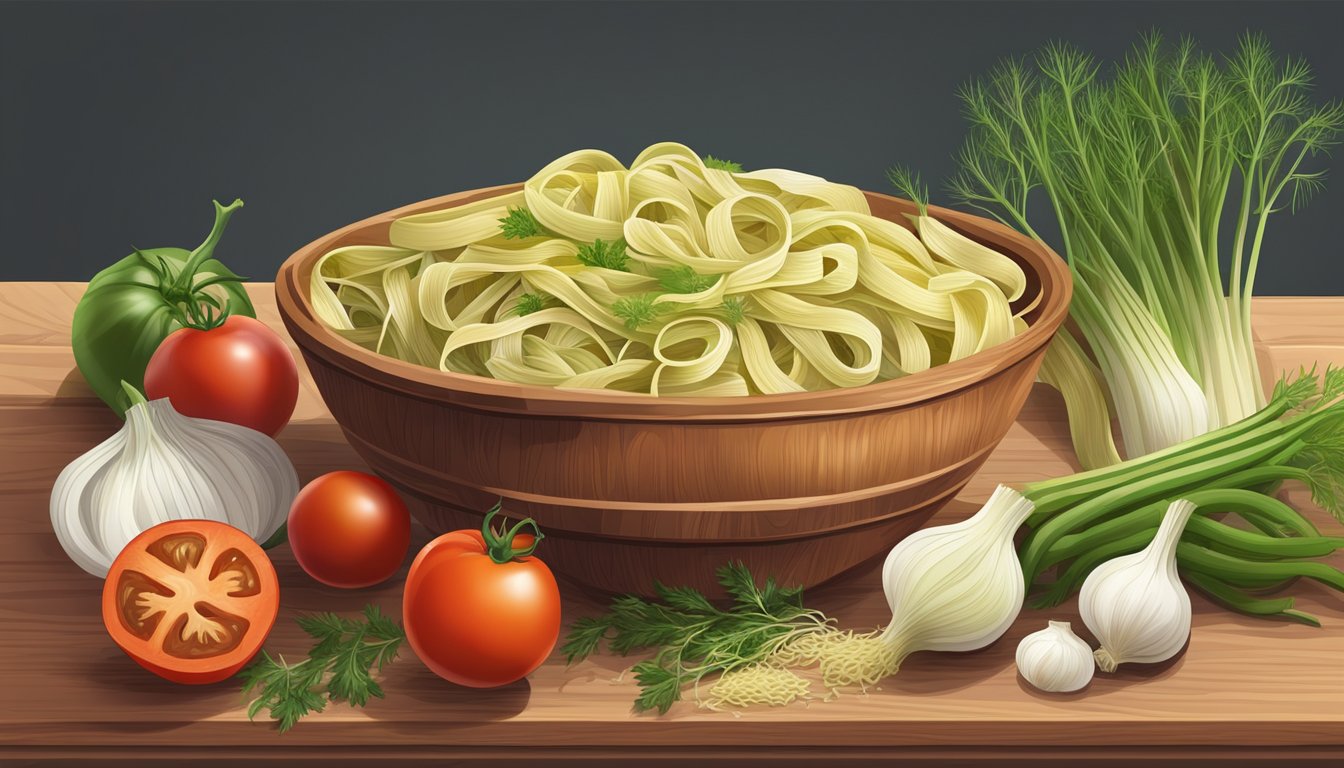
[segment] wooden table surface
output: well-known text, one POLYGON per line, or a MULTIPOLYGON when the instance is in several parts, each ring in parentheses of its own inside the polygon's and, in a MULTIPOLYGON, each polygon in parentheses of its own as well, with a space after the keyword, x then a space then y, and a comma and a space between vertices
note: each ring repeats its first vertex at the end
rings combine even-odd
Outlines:
MULTIPOLYGON (((68 326, 83 284, 0 283, 0 624, 0 764, 48 761, 108 765, 235 765, 241 760, 309 762, 324 765, 527 763, 564 765, 687 764, 827 765, 892 761, 903 764, 1126 764, 1139 759, 1208 764, 1299 762, 1339 765, 1344 758, 1344 598, 1312 583, 1296 586, 1299 607, 1322 618, 1324 628, 1246 618, 1220 610, 1194 594, 1194 630, 1186 653, 1155 669, 1129 669, 1098 677, 1084 693, 1052 697, 1031 691, 1017 676, 1012 658, 1018 639, 1056 617, 1076 621, 1076 600, 1050 612, 1027 609, 1006 636, 985 650, 966 654, 917 653, 878 690, 778 708, 716 714, 683 702, 665 716, 631 714, 634 682, 623 672, 634 660, 602 655, 568 668, 557 654, 526 681, 488 692, 455 687, 430 674, 407 649, 383 676, 387 697, 359 710, 337 704, 281 736, 268 721, 249 722, 237 682, 189 688, 162 681, 133 664, 106 636, 99 613, 101 583, 66 560, 50 527, 47 498, 61 468, 118 428, 119 422, 92 394, 73 365, 68 326)), ((1014 428, 975 479, 935 520, 942 524, 968 516, 999 482, 1018 483, 1068 473, 1073 464, 1060 400, 1038 384, 1014 428)), ((1268 372, 1318 362, 1344 364, 1344 298, 1259 298, 1254 305, 1259 353, 1268 372)), ((400 615, 400 577, 379 588, 354 592, 325 588, 305 576, 284 546, 272 553, 282 586, 282 612, 267 648, 298 655, 309 645, 292 621, 299 612, 323 610, 355 613, 368 601, 400 615)), ((304 481, 335 468, 360 468, 305 372, 295 419, 279 437, 304 481)), ((873 628, 888 620, 875 563, 807 594, 807 602, 849 626, 873 628)), ((564 583, 565 622, 597 610, 601 602, 564 583)), ((260 318, 280 329, 270 285, 250 286, 260 318)), ((1288 498, 1331 534, 1344 530, 1295 489, 1288 498)), ((414 547, 429 537, 418 527, 414 547)))

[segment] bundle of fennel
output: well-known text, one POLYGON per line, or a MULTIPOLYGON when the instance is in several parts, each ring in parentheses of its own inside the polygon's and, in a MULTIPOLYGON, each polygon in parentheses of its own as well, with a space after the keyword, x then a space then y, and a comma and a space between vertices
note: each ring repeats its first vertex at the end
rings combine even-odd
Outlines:
POLYGON ((1250 303, 1271 212, 1300 206, 1323 185, 1324 170, 1312 169, 1311 159, 1338 142, 1344 122, 1344 103, 1316 105, 1310 97, 1311 69, 1301 60, 1278 61, 1262 38, 1247 35, 1234 55, 1220 62, 1187 41, 1173 47, 1151 34, 1104 80, 1095 59, 1066 45, 1049 45, 1031 61, 1008 60, 959 93, 971 128, 958 158, 960 172, 949 185, 955 197, 1044 242, 1043 229, 1058 228, 1057 248, 1071 265, 1076 288, 1070 313, 1091 352, 1064 328, 1046 355, 1041 377, 1064 394, 1076 451, 1085 469, 1120 461, 1111 430, 1111 410, 1117 415, 1126 453, 1130 458, 1166 448, 1248 417, 1266 404, 1252 343, 1250 303), (1028 199, 1049 203, 1041 212, 1028 213, 1028 199))

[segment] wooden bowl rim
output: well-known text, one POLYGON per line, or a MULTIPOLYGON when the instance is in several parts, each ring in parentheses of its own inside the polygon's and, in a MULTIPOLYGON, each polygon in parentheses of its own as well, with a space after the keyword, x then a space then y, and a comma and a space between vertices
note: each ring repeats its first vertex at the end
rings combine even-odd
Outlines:
MULTIPOLYGON (((795 393, 728 397, 670 397, 529 385, 433 369, 375 353, 342 337, 316 319, 309 296, 311 273, 316 260, 339 242, 408 215, 461 205, 521 189, 521 182, 454 193, 406 205, 358 221, 315 239, 292 254, 279 268, 275 288, 280 313, 293 338, 305 352, 363 378, 367 382, 402 395, 482 410, 537 417, 552 416, 631 421, 758 421, 845 414, 905 407, 946 397, 1003 372, 1046 345, 1066 316, 1073 287, 1068 265, 1048 247, 993 220, 931 205, 929 212, 962 233, 1010 255, 1032 271, 1040 285, 1036 296, 1029 298, 1028 329, 1011 340, 965 358, 904 377, 857 387, 795 393)), ((864 196, 914 212, 912 201, 864 190, 864 196)), ((387 245, 371 241, 358 244, 387 245)))

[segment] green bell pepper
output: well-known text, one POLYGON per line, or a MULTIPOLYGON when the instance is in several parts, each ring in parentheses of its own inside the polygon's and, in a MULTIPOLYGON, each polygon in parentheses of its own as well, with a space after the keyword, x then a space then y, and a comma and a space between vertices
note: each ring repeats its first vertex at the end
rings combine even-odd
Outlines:
POLYGON ((255 317, 255 311, 238 276, 211 256, 233 212, 244 204, 239 199, 225 207, 215 200, 215 222, 207 239, 192 252, 177 247, 138 250, 95 275, 76 308, 72 325, 72 346, 77 366, 95 393, 121 417, 130 405, 122 385, 123 380, 140 391, 144 389, 144 374, 152 354, 167 336, 182 327, 212 328, 232 313, 255 317))

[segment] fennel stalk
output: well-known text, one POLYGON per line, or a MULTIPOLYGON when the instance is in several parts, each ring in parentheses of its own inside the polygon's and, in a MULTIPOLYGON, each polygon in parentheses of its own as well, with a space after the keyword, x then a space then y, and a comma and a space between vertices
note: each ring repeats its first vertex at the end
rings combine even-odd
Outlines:
POLYGON ((1114 409, 1129 457, 1155 452, 1247 417, 1266 404, 1251 338, 1251 299, 1271 212, 1303 204, 1322 184, 1324 170, 1308 170, 1308 161, 1338 142, 1344 122, 1344 104, 1317 105, 1310 99, 1311 71, 1301 60, 1278 61, 1262 37, 1246 35, 1234 55, 1220 62, 1186 41, 1172 47, 1150 34, 1105 80, 1094 58, 1066 45, 1049 45, 1030 62, 1009 59, 959 93, 971 126, 950 190, 961 200, 1045 243, 1042 219, 1028 213, 1028 201, 1044 198, 1076 284, 1072 314, 1095 360, 1063 329, 1043 367, 1042 379, 1060 388, 1068 404, 1075 446, 1085 469, 1115 463, 1119 458, 1109 424, 1114 409))

